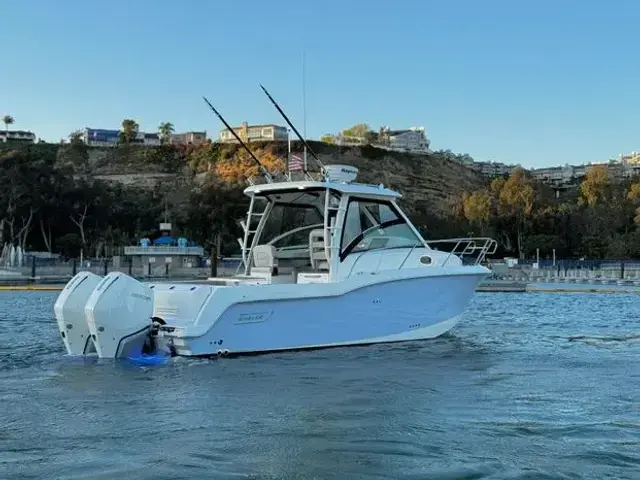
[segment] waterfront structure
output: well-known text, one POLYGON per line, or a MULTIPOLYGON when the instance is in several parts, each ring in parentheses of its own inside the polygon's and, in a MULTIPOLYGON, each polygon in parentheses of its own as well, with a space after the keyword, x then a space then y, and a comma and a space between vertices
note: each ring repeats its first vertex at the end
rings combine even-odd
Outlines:
POLYGON ((183 133, 171 134, 170 143, 173 145, 194 145, 196 146, 204 144, 207 140, 207 136, 206 131, 200 132, 192 131, 188 131, 183 133))
POLYGON ((34 143, 36 140, 36 135, 32 132, 28 131, 16 130, 0 130, 0 142, 5 143, 9 142, 30 143, 34 143))
POLYGON ((166 264, 180 268, 194 268, 200 266, 204 255, 204 251, 203 247, 193 244, 185 238, 174 238, 171 234, 172 224, 165 222, 158 225, 162 235, 152 241, 147 238, 140 239, 138 246, 130 246, 124 247, 124 257, 131 258, 133 266, 138 266, 151 265, 151 269, 164 266, 166 264))
MULTIPOLYGON (((262 141, 284 141, 288 140, 288 128, 273 124, 250 125, 245 121, 238 127, 232 127, 235 132, 243 142, 262 141)), ((222 143, 238 143, 232 132, 227 129, 220 130, 218 141, 222 143)))
MULTIPOLYGON (((87 127, 83 131, 81 138, 84 143, 91 146, 117 146, 120 142, 120 135, 121 131, 118 129, 96 129, 87 127)), ((135 138, 131 142, 137 145, 160 145, 161 143, 158 133, 147 133, 138 131, 135 138)))

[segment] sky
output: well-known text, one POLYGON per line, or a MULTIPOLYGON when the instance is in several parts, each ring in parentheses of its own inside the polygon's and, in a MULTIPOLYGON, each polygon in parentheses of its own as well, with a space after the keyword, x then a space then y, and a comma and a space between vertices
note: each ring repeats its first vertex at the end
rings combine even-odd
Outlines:
POLYGON ((111 0, 105 3, 69 0, 0 0, 0 115, 11 114, 16 121, 12 128, 30 130, 47 141, 58 141, 80 127, 118 128, 124 118, 135 118, 143 131, 156 131, 159 122, 172 121, 177 131, 204 130, 216 138, 223 125, 202 100, 204 94, 230 123, 285 123, 258 86, 263 83, 298 128, 312 138, 365 122, 375 130, 384 124, 394 128, 424 126, 433 148, 469 154, 479 161, 495 161, 534 167, 603 161, 640 148, 640 2, 633 0, 537 0, 533 3, 502 0, 393 0, 299 0, 241 1, 201 0, 111 0))

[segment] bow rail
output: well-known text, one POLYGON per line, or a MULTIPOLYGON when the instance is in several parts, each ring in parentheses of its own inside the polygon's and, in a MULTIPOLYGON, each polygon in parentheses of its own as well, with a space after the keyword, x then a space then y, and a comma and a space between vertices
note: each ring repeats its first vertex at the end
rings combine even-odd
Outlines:
POLYGON ((470 257, 473 258, 471 264, 476 265, 483 263, 487 255, 493 255, 496 251, 498 246, 497 241, 489 237, 463 237, 459 238, 454 238, 430 240, 426 241, 427 245, 434 250, 447 251, 447 249, 439 249, 433 245, 454 244, 453 249, 449 250, 449 255, 443 263, 445 265, 453 255, 458 256, 465 263, 469 262, 470 257))

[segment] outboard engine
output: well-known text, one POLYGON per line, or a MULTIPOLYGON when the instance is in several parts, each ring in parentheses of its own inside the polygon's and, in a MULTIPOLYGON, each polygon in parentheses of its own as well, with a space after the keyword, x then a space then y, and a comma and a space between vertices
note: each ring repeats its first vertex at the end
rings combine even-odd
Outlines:
POLYGON ((76 274, 67 284, 59 295, 54 305, 54 312, 64 344, 69 355, 82 355, 94 351, 85 315, 85 306, 91 294, 103 278, 90 272, 83 271, 76 274))
POLYGON ((113 272, 105 276, 90 296, 85 308, 85 313, 89 329, 99 357, 104 358, 130 357, 140 355, 143 349, 148 347, 152 326, 153 302, 153 291, 144 284, 121 272, 113 272))

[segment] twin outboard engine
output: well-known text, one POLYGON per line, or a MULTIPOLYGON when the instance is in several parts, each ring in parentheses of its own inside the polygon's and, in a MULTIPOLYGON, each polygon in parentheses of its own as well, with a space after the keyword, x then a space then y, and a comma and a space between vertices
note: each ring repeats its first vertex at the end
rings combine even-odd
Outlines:
POLYGON ((54 312, 64 344, 69 355, 83 355, 95 351, 85 316, 85 306, 93 291, 103 278, 90 272, 83 271, 75 275, 63 289, 54 305, 54 312))
POLYGON ((122 272, 112 272, 105 276, 90 295, 84 308, 86 321, 92 339, 99 357, 104 358, 130 357, 140 355, 144 349, 148 349, 151 338, 153 307, 153 291, 147 286, 122 272))

